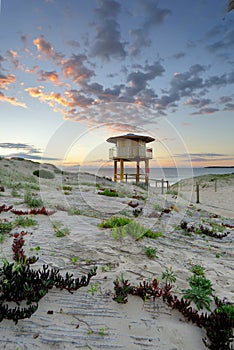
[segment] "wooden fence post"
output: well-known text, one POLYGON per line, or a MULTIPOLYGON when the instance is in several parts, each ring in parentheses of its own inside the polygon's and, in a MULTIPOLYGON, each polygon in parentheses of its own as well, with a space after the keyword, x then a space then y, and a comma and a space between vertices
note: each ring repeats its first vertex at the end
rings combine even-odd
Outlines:
POLYGON ((196 203, 200 203, 199 198, 199 185, 200 184, 196 183, 196 203))

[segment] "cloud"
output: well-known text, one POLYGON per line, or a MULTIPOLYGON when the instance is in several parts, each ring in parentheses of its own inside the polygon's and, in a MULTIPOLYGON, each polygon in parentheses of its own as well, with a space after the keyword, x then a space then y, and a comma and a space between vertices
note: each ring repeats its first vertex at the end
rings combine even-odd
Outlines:
POLYGON ((9 154, 6 156, 3 157, 11 158, 15 157, 27 159, 32 160, 37 160, 41 161, 45 160, 46 161, 50 161, 61 160, 60 158, 46 157, 34 155, 29 153, 20 152, 18 153, 13 153, 9 154))
MULTIPOLYGON (((11 74, 6 75, 0 74, 0 89, 3 90, 7 91, 8 89, 8 85, 9 85, 16 82, 16 80, 15 75, 11 74)), ((1 91, 0 92, 0 102, 5 102, 9 103, 14 106, 18 106, 21 107, 26 108, 26 104, 23 102, 18 101, 15 97, 11 97, 6 95, 6 94, 1 91)))
POLYGON ((205 75, 207 71, 207 67, 199 64, 195 64, 190 67, 187 71, 182 73, 176 72, 170 82, 169 90, 163 90, 163 95, 157 99, 155 107, 159 110, 165 110, 184 98, 188 97, 189 98, 185 101, 185 105, 189 105, 201 109, 191 115, 202 114, 211 114, 216 112, 220 109, 216 108, 204 108, 202 107, 207 106, 213 102, 207 98, 200 98, 199 95, 204 96, 208 93, 210 88, 218 88, 222 86, 226 86, 234 83, 234 71, 227 74, 222 74, 221 76, 215 75, 205 78, 201 75, 205 75))
POLYGON ((214 44, 207 45, 207 49, 212 53, 213 53, 221 51, 221 50, 226 51, 228 50, 233 51, 234 45, 234 29, 230 30, 226 30, 223 36, 223 38, 213 43, 214 44))
POLYGON ((20 38, 22 43, 23 43, 24 49, 22 49, 26 52, 29 52, 28 45, 29 45, 28 40, 29 42, 29 36, 27 33, 26 35, 22 35, 20 38))
POLYGON ((40 35, 39 37, 33 40, 33 42, 39 52, 44 54, 44 56, 48 59, 53 59, 54 61, 61 62, 64 56, 61 54, 55 51, 53 47, 49 41, 45 40, 43 35, 40 35))
POLYGON ((101 0, 99 7, 95 9, 95 13, 97 18, 97 22, 95 25, 96 34, 94 42, 91 48, 91 55, 95 57, 99 57, 103 59, 109 60, 112 58, 125 58, 126 54, 125 47, 126 43, 121 42, 121 37, 119 24, 117 20, 121 8, 120 4, 116 1, 112 0, 101 0))
POLYGON ((79 48, 80 46, 79 42, 75 40, 70 40, 65 43, 75 49, 79 48))
POLYGON ((219 100, 219 103, 223 104, 226 103, 231 102, 233 99, 229 96, 221 96, 219 100))
POLYGON ((69 107, 71 106, 70 102, 60 93, 51 92, 48 94, 44 93, 43 90, 43 86, 39 86, 39 87, 30 88, 26 88, 25 91, 27 91, 31 97, 38 98, 41 102, 45 102, 49 104, 50 106, 54 108, 58 105, 69 107))
POLYGON ((138 28, 140 29, 131 30, 129 31, 129 35, 134 39, 133 43, 129 45, 129 51, 130 55, 134 56, 138 55, 141 51, 143 47, 149 47, 151 43, 151 41, 148 36, 148 33, 146 33, 146 30, 142 28, 138 28))
POLYGON ((38 80, 41 81, 49 81, 53 83, 55 85, 61 85, 65 84, 61 82, 60 83, 58 73, 55 71, 46 72, 41 70, 41 71, 38 72, 38 80))
POLYGON ((22 150, 21 152, 9 153, 8 155, 4 155, 4 157, 18 157, 27 159, 40 160, 58 160, 57 158, 53 158, 45 157, 40 156, 39 154, 42 154, 42 151, 36 148, 32 145, 25 143, 0 143, 0 148, 12 150, 13 149, 18 150, 22 150))
POLYGON ((33 151, 32 150, 35 152, 40 152, 31 145, 24 143, 0 143, 0 148, 15 149, 21 149, 33 151))
POLYGON ((188 154, 183 153, 174 155, 174 157, 180 158, 180 159, 185 161, 186 162, 198 163, 216 162, 226 161, 233 160, 233 157, 230 156, 230 154, 216 153, 207 153, 203 152, 205 153, 189 153, 190 159, 188 159, 188 154))
POLYGON ((104 125, 108 129, 124 132, 129 132, 130 129, 133 132, 141 132, 142 125, 150 125, 150 120, 153 120, 152 124, 155 125, 156 121, 154 120, 159 116, 157 111, 151 110, 148 109, 136 104, 127 103, 121 102, 123 103, 110 102, 112 103, 104 103, 90 106, 87 113, 85 109, 75 113, 73 111, 72 115, 67 114, 65 119, 70 119, 79 122, 86 122, 89 126, 98 125, 104 125))
POLYGON ((227 103, 224 109, 224 111, 234 111, 234 103, 227 103))
POLYGON ((12 83, 15 83, 16 82, 16 78, 15 75, 11 74, 7 75, 7 76, 0 74, 0 89, 7 90, 8 90, 8 85, 12 83))
POLYGON ((140 6, 139 15, 141 18, 143 13, 144 19, 139 28, 129 30, 129 35, 133 42, 129 44, 128 50, 131 56, 135 56, 141 53, 142 48, 151 46, 150 31, 154 28, 163 24, 164 20, 167 16, 171 14, 171 10, 164 8, 159 8, 158 3, 154 1, 144 0, 144 2, 137 1, 140 6))
POLYGON ((178 59, 182 58, 186 56, 186 53, 181 51, 182 52, 179 52, 173 55, 173 58, 178 59))
POLYGON ((192 106, 197 108, 201 108, 208 105, 212 103, 212 100, 208 99, 197 99, 193 98, 195 99, 190 99, 186 100, 185 105, 187 105, 192 106))
POLYGON ((64 77, 68 79, 72 79, 76 84, 81 84, 81 85, 90 80, 91 77, 95 76, 95 75, 94 71, 88 68, 84 65, 84 62, 88 60, 86 55, 78 55, 72 54, 71 58, 66 60, 63 60, 62 65, 62 70, 64 77))
POLYGON ((191 113, 191 115, 203 115, 212 114, 219 111, 219 109, 218 108, 206 107, 207 108, 202 108, 196 112, 191 113))
POLYGON ((11 63, 13 64, 16 69, 22 69, 22 65, 20 63, 19 59, 16 57, 18 57, 18 53, 16 51, 10 50, 6 52, 8 53, 7 54, 11 63))
POLYGON ((153 97, 154 99, 157 95, 152 91, 154 90, 146 90, 148 82, 153 80, 157 77, 162 76, 165 71, 164 67, 163 67, 159 61, 155 61, 152 65, 146 64, 147 65, 141 67, 141 70, 129 73, 127 77, 127 81, 129 85, 130 86, 126 88, 124 96, 129 97, 133 97, 135 98, 140 94, 146 95, 146 93, 149 93, 149 96, 153 97))
POLYGON ((66 98, 70 101, 69 103, 69 107, 76 107, 82 108, 89 107, 94 101, 95 100, 91 97, 87 97, 83 95, 83 94, 76 90, 69 90, 71 91, 66 91, 66 98))
POLYGON ((171 10, 164 8, 159 8, 158 6, 158 2, 156 1, 151 1, 145 0, 145 1, 141 3, 145 16, 144 25, 143 23, 144 28, 148 28, 157 26, 162 24, 167 16, 172 14, 171 10))
POLYGON ((27 108, 26 104, 22 102, 20 102, 14 97, 9 97, 4 94, 0 91, 0 102, 5 102, 9 103, 14 106, 18 106, 20 107, 27 108))

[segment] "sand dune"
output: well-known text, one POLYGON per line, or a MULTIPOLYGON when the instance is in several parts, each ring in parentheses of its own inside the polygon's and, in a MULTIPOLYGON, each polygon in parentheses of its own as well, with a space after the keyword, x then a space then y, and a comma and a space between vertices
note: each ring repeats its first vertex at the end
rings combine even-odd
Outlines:
MULTIPOLYGON (((161 278, 162 272, 171 267, 177 277, 175 291, 180 297, 188 286, 189 270, 194 263, 204 266, 207 277, 212 281, 215 294, 222 299, 227 298, 230 302, 234 303, 233 244, 233 230, 221 240, 194 234, 186 235, 179 227, 182 220, 199 222, 212 221, 219 225, 223 223, 234 225, 233 178, 217 180, 216 193, 213 188, 214 182, 201 179, 208 184, 200 191, 200 204, 196 204, 194 189, 194 181, 188 180, 180 184, 176 194, 174 186, 170 193, 162 195, 154 187, 146 190, 134 185, 126 184, 115 184, 103 178, 98 178, 89 174, 61 174, 51 165, 42 166, 55 174, 55 178, 39 180, 31 173, 41 165, 32 162, 1 159, 0 164, 0 185, 4 186, 6 192, 1 192, 0 204, 13 205, 16 209, 29 210, 23 196, 29 188, 35 197, 40 196, 48 210, 56 210, 52 216, 36 215, 37 225, 27 228, 25 251, 31 256, 30 248, 41 247, 36 253, 40 257, 34 268, 47 264, 51 267, 58 267, 64 274, 68 271, 78 275, 85 273, 94 265, 98 266, 98 272, 91 282, 96 289, 92 296, 91 286, 79 290, 72 295, 65 291, 52 290, 39 302, 39 309, 30 319, 20 320, 16 326, 11 320, 3 320, 0 325, 1 346, 5 349, 108 349, 191 350, 206 349, 202 341, 205 334, 204 330, 186 322, 182 315, 166 306, 160 299, 144 301, 136 297, 130 297, 126 306, 113 301, 114 288, 113 281, 123 273, 124 277, 137 284, 144 279, 161 278), (111 235, 111 229, 101 229, 97 226, 103 220, 115 215, 129 217, 154 231, 162 232, 162 236, 156 239, 144 238, 139 241, 128 235, 121 240, 114 239, 111 235), (131 199, 138 202, 143 211, 136 219, 133 215, 133 210, 128 204, 131 199), (115 189, 122 196, 118 197, 108 197, 97 193, 105 188, 115 189), (56 237, 54 230, 55 225, 68 228, 70 233, 64 237, 56 237), (145 248, 149 246, 156 248, 158 258, 152 260, 145 255, 145 248), (162 208, 169 208, 171 212, 162 214, 162 208), (79 215, 71 215, 73 209, 79 210, 79 215), (132 199, 133 195, 143 197, 143 199, 132 199), (72 257, 77 257, 77 262, 72 262, 72 257), (47 314, 48 310, 52 310, 54 314, 47 314), (210 215, 211 212, 222 216, 210 215)), ((12 236, 6 236, 1 244, 1 255, 11 260, 11 250, 12 236)), ((16 217, 11 211, 0 213, 0 218, 14 221, 16 217)), ((18 232, 21 228, 17 227, 11 233, 18 232)))

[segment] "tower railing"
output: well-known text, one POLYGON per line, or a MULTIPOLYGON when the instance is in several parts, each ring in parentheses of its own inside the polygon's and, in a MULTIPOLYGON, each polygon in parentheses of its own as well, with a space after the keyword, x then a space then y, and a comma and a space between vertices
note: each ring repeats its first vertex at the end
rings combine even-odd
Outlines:
POLYGON ((125 159, 134 160, 138 158, 143 159, 152 159, 153 157, 153 152, 152 148, 141 147, 137 146, 139 147, 114 147, 109 149, 109 158, 110 160, 117 159, 125 159))

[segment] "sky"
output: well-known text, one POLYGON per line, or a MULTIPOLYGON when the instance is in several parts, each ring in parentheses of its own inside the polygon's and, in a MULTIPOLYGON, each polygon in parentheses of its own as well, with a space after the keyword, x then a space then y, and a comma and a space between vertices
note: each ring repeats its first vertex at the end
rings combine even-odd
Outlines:
POLYGON ((149 135, 156 139, 149 146, 153 148, 154 156, 150 166, 234 166, 234 11, 227 11, 228 0, 39 0, 0 0, 0 156, 7 157, 15 156, 38 161, 67 165, 112 166, 108 151, 113 145, 105 141, 108 137, 130 133, 149 135))

